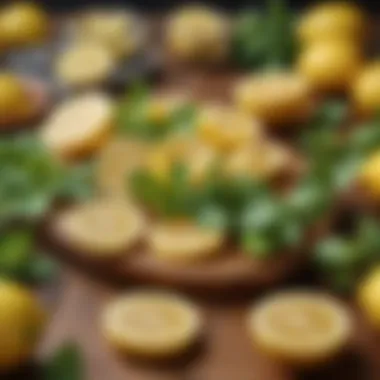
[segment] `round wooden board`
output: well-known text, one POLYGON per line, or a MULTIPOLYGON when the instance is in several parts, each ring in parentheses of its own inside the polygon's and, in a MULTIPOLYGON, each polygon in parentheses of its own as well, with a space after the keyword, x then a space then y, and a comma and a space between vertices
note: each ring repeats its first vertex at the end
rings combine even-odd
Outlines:
POLYGON ((220 256, 205 262, 187 264, 167 262, 155 258, 152 253, 148 251, 147 247, 136 247, 133 252, 122 253, 115 259, 100 259, 90 252, 80 252, 62 240, 53 228, 55 219, 59 213, 55 212, 46 219, 41 229, 40 244, 43 250, 54 253, 62 258, 74 263, 80 264, 85 270, 95 271, 103 277, 122 283, 129 283, 133 281, 146 284, 172 287, 178 289, 184 289, 199 292, 219 292, 229 293, 240 290, 255 290, 273 285, 282 282, 302 269, 310 254, 309 250, 312 243, 329 232, 328 223, 322 223, 312 230, 305 239, 304 243, 293 252, 280 252, 267 259, 255 259, 234 248, 227 249, 220 256))

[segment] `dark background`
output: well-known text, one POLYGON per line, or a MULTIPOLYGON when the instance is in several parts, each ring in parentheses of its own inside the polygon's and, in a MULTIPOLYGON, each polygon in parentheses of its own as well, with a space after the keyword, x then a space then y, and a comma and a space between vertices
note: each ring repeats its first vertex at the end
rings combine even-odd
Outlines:
MULTIPOLYGON (((160 11, 177 6, 182 3, 189 3, 189 1, 173 0, 144 0, 97 0, 39 0, 38 2, 43 4, 53 10, 69 10, 88 5, 95 4, 116 4, 129 5, 135 8, 142 10, 160 11)), ((198 2, 208 3, 221 6, 221 7, 229 9, 238 9, 244 7, 255 6, 259 6, 265 3, 265 0, 258 1, 240 0, 207 0, 198 2)), ((372 11, 380 11, 380 0, 361 0, 363 1, 356 0, 355 2, 363 6, 372 11)), ((312 3, 320 2, 322 1, 308 0, 287 0, 291 6, 296 8, 305 6, 312 3)), ((4 0, 0 0, 1 4, 4 0)))

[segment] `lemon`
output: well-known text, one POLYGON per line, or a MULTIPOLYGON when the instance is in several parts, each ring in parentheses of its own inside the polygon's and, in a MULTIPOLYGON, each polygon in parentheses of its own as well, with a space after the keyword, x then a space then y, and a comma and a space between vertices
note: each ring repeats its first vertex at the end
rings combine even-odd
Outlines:
POLYGON ((299 73, 305 77, 316 91, 325 92, 342 92, 347 91, 350 87, 351 83, 360 70, 362 63, 362 56, 360 50, 356 44, 345 41, 332 41, 314 44, 304 50, 301 54, 297 63, 299 73))
POLYGON ((357 110, 365 114, 373 114, 380 111, 380 60, 376 61, 368 64, 358 75, 353 84, 352 92, 352 96, 353 102, 357 110))
POLYGON ((68 159, 75 158, 94 153, 98 149, 107 141, 113 124, 113 103, 110 97, 104 94, 95 92, 90 92, 75 97, 65 101, 56 108, 41 127, 41 136, 42 140, 51 151, 61 158, 68 159))
POLYGON ((75 35, 78 41, 95 43, 100 44, 105 48, 116 58, 127 57, 131 55, 138 49, 141 42, 141 31, 139 31, 138 24, 135 16, 128 12, 115 10, 94 10, 85 13, 79 17, 75 26, 75 35))
POLYGON ((186 61, 218 61, 224 59, 228 52, 229 40, 229 26, 227 21, 223 14, 213 9, 206 6, 194 6, 190 5, 182 8, 174 12, 170 17, 167 24, 166 33, 166 44, 172 55, 181 60, 186 61))
POLYGON ((111 345, 124 353, 153 358, 171 357, 181 354, 192 346, 200 336, 202 326, 200 313, 192 303, 181 297, 173 294, 148 291, 136 291, 136 292, 118 297, 107 305, 102 316, 102 327, 104 335, 111 345))
POLYGON ((0 280, 0 373, 14 368, 22 364, 30 358, 39 341, 45 322, 45 313, 41 305, 29 291, 21 286, 4 280, 0 280))
POLYGON ((197 132, 199 137, 203 142, 216 149, 225 152, 238 149, 250 142, 257 141, 261 138, 262 129, 260 123, 256 120, 252 120, 249 114, 229 107, 218 105, 214 105, 206 107, 200 111, 198 119, 196 123, 197 132))
POLYGON ((380 328, 380 267, 376 267, 366 276, 362 282, 359 287, 357 296, 358 302, 361 308, 368 320, 372 323, 375 328, 380 328))
POLYGON ((365 17, 361 9, 353 3, 343 2, 331 2, 315 6, 308 11, 301 18, 298 27, 298 35, 301 42, 306 45, 309 45, 316 42, 322 42, 332 40, 350 40, 355 41, 360 40, 365 29, 365 17))
POLYGON ((128 191, 128 177, 136 170, 144 164, 149 151, 149 146, 145 143, 141 141, 118 138, 114 138, 106 144, 99 154, 96 169, 96 178, 97 186, 102 194, 113 196, 126 196, 131 194, 128 191))
POLYGON ((112 258, 116 255, 128 253, 142 237, 145 230, 145 222, 142 215, 136 207, 128 202, 121 199, 109 198, 104 198, 100 199, 94 199, 83 204, 72 207, 59 215, 54 225, 57 236, 72 247, 96 258, 112 258))
POLYGON ((221 249, 224 241, 224 237, 222 231, 208 229, 200 227, 191 223, 181 222, 173 222, 171 223, 164 223, 158 224, 153 227, 149 237, 149 244, 153 254, 160 259, 176 262, 183 263, 195 262, 213 257, 221 253, 221 249))
POLYGON ((370 195, 376 200, 380 200, 380 152, 377 152, 371 156, 364 164, 360 172, 359 177, 359 181, 364 188, 368 193, 370 195))
POLYGON ((255 75, 244 78, 237 84, 234 94, 235 102, 238 107, 252 116, 270 125, 279 126, 302 122, 310 115, 313 102, 311 88, 307 80, 298 74, 285 72, 275 72, 255 75))
POLYGON ((48 16, 43 9, 37 6, 36 4, 27 2, 14 2, 14 3, 3 9, 0 15, 0 34, 6 45, 10 47, 37 43, 46 38, 49 31, 49 21, 48 16))
POLYGON ((31 101, 28 97, 21 81, 14 75, 10 73, 2 72, 4 73, 0 73, 0 127, 6 125, 19 122, 27 118, 29 112, 31 107, 31 101))
POLYGON ((347 345, 353 329, 351 317, 346 308, 336 300, 324 294, 304 291, 292 291, 269 296, 253 307, 248 313, 248 332, 255 344, 266 353, 289 364, 304 365, 316 365, 334 357, 347 345))
POLYGON ((59 80, 64 84, 70 87, 75 87, 79 88, 101 84, 109 78, 116 66, 116 63, 112 56, 106 48, 99 44, 89 43, 81 43, 72 45, 66 50, 61 53, 57 60, 56 67, 56 74, 59 80))

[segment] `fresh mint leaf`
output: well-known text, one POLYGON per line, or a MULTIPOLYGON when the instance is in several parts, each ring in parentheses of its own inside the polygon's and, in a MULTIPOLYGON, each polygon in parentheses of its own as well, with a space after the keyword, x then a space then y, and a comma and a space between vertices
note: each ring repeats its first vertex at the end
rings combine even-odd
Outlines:
POLYGON ((68 343, 59 349, 50 357, 44 365, 43 372, 43 380, 84 380, 85 376, 84 365, 84 361, 81 353, 78 347, 74 344, 68 343))

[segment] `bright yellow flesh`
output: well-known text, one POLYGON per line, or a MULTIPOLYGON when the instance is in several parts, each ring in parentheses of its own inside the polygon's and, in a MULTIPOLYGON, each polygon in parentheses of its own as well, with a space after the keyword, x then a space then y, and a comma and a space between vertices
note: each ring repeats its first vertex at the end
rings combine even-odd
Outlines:
POLYGON ((201 330, 201 318, 196 307, 184 298, 171 294, 148 291, 140 291, 116 298, 107 305, 102 316, 102 329, 107 340, 117 349, 127 354, 156 358, 161 357, 168 357, 178 355, 190 348, 200 336, 201 330))

